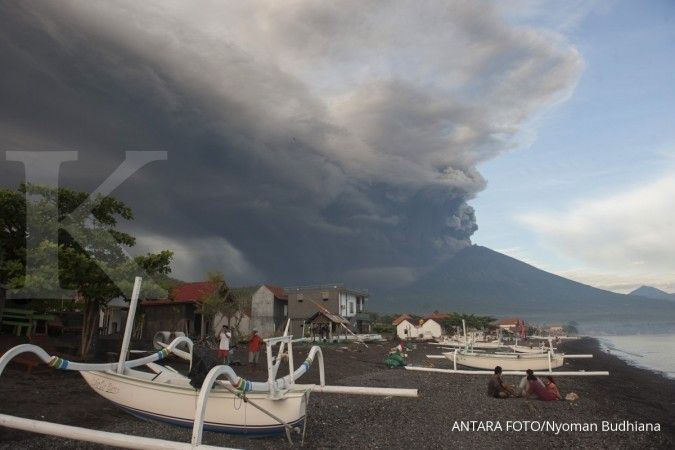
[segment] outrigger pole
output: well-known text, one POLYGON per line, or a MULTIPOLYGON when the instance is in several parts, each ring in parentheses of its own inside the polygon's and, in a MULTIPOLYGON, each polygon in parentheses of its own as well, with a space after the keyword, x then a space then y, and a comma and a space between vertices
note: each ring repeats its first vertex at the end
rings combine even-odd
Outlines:
MULTIPOLYGON (((404 366, 406 370, 430 372, 454 374, 477 375, 493 375, 495 372, 488 370, 473 370, 451 369, 430 368, 426 367, 404 366)), ((534 371, 534 375, 544 376, 548 375, 563 376, 608 376, 611 374, 607 371, 534 371)), ((525 375, 526 371, 502 371, 502 375, 525 375)))
POLYGON ((134 321, 142 282, 142 277, 135 277, 135 280, 130 303, 129 310, 127 317, 124 335, 118 363, 117 372, 119 374, 123 374, 124 370, 124 366, 129 348, 131 335, 133 330, 134 321))

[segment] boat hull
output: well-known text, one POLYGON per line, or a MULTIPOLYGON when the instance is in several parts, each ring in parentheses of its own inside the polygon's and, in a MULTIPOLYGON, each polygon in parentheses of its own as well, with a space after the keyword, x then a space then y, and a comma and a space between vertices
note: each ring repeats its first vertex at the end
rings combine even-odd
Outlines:
MULTIPOLYGON (((464 354, 458 351, 456 362, 460 365, 479 369, 492 370, 497 366, 501 366, 503 370, 520 370, 524 371, 528 369, 539 371, 549 369, 549 360, 547 354, 519 354, 507 355, 485 354, 464 354)), ((562 366, 564 362, 564 358, 560 355, 552 355, 550 368, 554 369, 562 366)), ((445 353, 444 355, 452 361, 454 353, 445 353)))
MULTIPOLYGON (((468 345, 471 347, 477 349, 498 349, 503 347, 502 343, 496 342, 475 342, 468 345)), ((438 345, 451 347, 455 347, 462 348, 466 346, 466 343, 458 341, 440 341, 438 345)))
MULTIPOLYGON (((189 386, 182 386, 153 382, 111 372, 93 372, 79 372, 93 390, 125 411, 139 418, 167 423, 178 426, 189 427, 193 425, 199 391, 189 386)), ((216 388, 211 393, 206 403, 204 429, 217 432, 254 435, 270 435, 284 433, 284 426, 264 413, 225 390, 216 388)), ((287 391, 281 399, 275 400, 262 393, 247 393, 248 398, 292 426, 301 426, 305 418, 306 406, 306 397, 303 391, 287 391)))
POLYGON ((529 347, 517 345, 512 345, 508 347, 510 348, 514 351, 519 353, 540 354, 544 354, 548 352, 548 348, 534 347, 529 347))

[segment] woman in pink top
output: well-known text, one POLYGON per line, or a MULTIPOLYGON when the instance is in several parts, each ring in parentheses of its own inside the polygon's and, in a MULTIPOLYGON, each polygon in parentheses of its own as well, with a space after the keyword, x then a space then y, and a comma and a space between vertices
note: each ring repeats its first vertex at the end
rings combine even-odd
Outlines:
POLYGON ((535 375, 528 375, 527 379, 528 381, 528 386, 525 394, 525 398, 532 394, 536 394, 540 400, 547 401, 551 401, 559 399, 541 383, 538 380, 535 375))
POLYGON ((547 390, 553 394, 558 400, 562 400, 562 397, 558 388, 554 381, 553 377, 548 375, 544 381, 547 390))

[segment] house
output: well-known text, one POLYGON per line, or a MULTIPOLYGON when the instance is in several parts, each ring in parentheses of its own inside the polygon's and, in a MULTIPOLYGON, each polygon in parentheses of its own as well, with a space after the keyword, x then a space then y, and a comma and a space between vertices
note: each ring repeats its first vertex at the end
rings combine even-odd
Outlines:
POLYGON ((99 326, 100 334, 105 335, 111 335, 123 332, 124 328, 126 324, 126 320, 129 308, 129 303, 122 297, 118 297, 111 300, 106 304, 100 307, 99 312, 99 326))
POLYGON ((303 336, 305 323, 309 319, 313 317, 317 312, 325 309, 328 313, 340 316, 350 322, 354 319, 354 324, 362 329, 354 330, 359 332, 367 326, 369 327, 369 317, 362 313, 366 312, 366 304, 368 297, 367 291, 345 287, 343 284, 332 284, 330 285, 320 285, 293 287, 285 289, 288 296, 288 317, 291 321, 291 334, 295 336, 303 336))
POLYGON ((437 338, 441 337, 443 333, 443 329, 442 324, 438 319, 427 318, 418 329, 418 335, 422 335, 424 339, 430 339, 437 338))
POLYGON ((401 339, 409 339, 413 338, 428 339, 438 338, 444 334, 443 325, 443 320, 450 317, 446 314, 440 313, 436 311, 422 319, 417 320, 413 319, 409 314, 404 314, 398 317, 393 323, 397 331, 397 336, 401 339))
POLYGON ((229 289, 229 296, 241 306, 231 318, 219 313, 212 317, 202 316, 200 309, 202 302, 219 288, 218 284, 206 281, 203 282, 182 283, 172 289, 167 299, 141 301, 141 310, 143 318, 143 338, 151 339, 157 331, 180 331, 189 336, 200 336, 215 335, 221 330, 223 325, 227 325, 234 329, 236 334, 240 337, 248 336, 253 329, 257 330, 263 338, 273 336, 282 328, 287 315, 287 296, 282 288, 271 285, 260 285, 229 289))
POLYGON ((158 331, 177 331, 182 332, 189 336, 206 336, 212 329, 213 318, 204 317, 200 312, 201 303, 219 287, 217 283, 202 281, 203 282, 182 283, 171 289, 168 299, 147 299, 140 302, 141 334, 143 339, 152 339, 158 331))
POLYGON ((313 339, 325 339, 332 340, 334 336, 345 335, 349 334, 347 330, 350 324, 348 320, 336 314, 331 313, 326 310, 320 310, 305 320, 304 330, 307 336, 313 339))
POLYGON ((255 328, 263 338, 270 337, 278 334, 282 334, 288 315, 288 296, 286 292, 282 287, 267 284, 263 284, 252 294, 251 311, 251 331, 255 328))
POLYGON ((520 337, 525 338, 527 334, 527 327, 523 319, 517 318, 506 318, 498 321, 497 326, 499 329, 507 331, 516 335, 520 337))
POLYGON ((403 314, 393 321, 392 324, 396 327, 397 335, 399 338, 403 340, 412 338, 417 337, 417 327, 414 323, 414 319, 408 314, 403 314))

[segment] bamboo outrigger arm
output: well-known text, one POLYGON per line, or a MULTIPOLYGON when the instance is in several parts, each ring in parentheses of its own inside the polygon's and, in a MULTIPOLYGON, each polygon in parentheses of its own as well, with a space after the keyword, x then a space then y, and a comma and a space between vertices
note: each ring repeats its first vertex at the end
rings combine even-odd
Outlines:
MULTIPOLYGON (((488 370, 474 370, 452 369, 431 368, 427 367, 405 366, 405 370, 453 374, 476 375, 494 375, 494 371, 488 370)), ((546 370, 542 371, 534 371, 534 374, 540 376, 552 375, 559 376, 608 376, 611 374, 607 371, 551 371, 546 370)), ((526 371, 514 370, 504 370, 501 375, 517 375, 522 376, 526 375, 526 371)))
MULTIPOLYGON (((18 355, 24 353, 34 353, 39 359, 53 368, 62 370, 85 371, 116 371, 118 367, 118 362, 108 363, 82 363, 70 361, 57 356, 50 355, 40 347, 32 344, 21 344, 9 350, 0 357, 0 375, 2 373, 9 362, 18 355)), ((181 344, 185 343, 192 352, 192 341, 185 336, 176 338, 162 350, 145 357, 124 362, 125 369, 141 366, 164 359, 170 354, 176 352, 181 352, 176 347, 181 344)))

